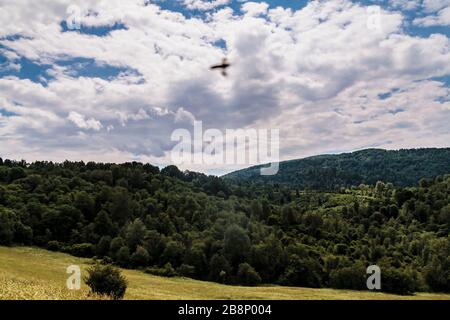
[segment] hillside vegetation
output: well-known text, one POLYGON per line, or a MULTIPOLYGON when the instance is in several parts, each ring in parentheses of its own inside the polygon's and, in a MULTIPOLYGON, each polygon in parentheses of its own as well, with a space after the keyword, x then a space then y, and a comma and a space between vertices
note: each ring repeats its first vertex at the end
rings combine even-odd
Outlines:
POLYGON ((402 187, 416 185, 421 178, 431 178, 436 176, 450 173, 450 148, 432 148, 428 149, 406 149, 395 151, 391 151, 380 149, 370 149, 349 153, 334 155, 322 155, 301 159, 281 162, 278 174, 271 176, 260 176, 261 165, 233 172, 224 177, 256 182, 273 183, 283 184, 302 189, 307 188, 323 190, 334 190, 340 187, 357 186, 361 184, 367 184, 372 185, 379 181, 389 182, 402 187))
POLYGON ((318 288, 329 287, 344 289, 366 290, 366 267, 375 264, 382 268, 382 291, 405 294, 421 291, 450 292, 450 175, 421 180, 418 186, 403 189, 384 182, 330 192, 292 189, 286 186, 274 186, 248 182, 232 182, 191 172, 181 172, 172 165, 161 170, 148 164, 130 163, 120 165, 96 163, 66 162, 59 164, 48 162, 25 163, 5 160, 0 162, 0 245, 33 245, 82 257, 96 257, 123 267, 139 269, 149 274, 171 277, 180 276, 226 284, 253 286, 264 284, 318 288))
MULTIPOLYGON (((421 293, 411 296, 401 296, 381 293, 344 290, 300 288, 272 286, 250 287, 230 286, 182 278, 166 278, 149 275, 139 271, 122 269, 129 283, 125 299, 161 299, 190 300, 199 299, 203 300, 214 299, 281 299, 285 300, 332 299, 387 299, 417 299, 450 300, 450 295, 421 293)), ((25 247, 15 248, 0 247, 0 299, 29 299, 60 300, 99 299, 99 297, 90 296, 87 286, 82 284, 81 290, 68 290, 65 285, 67 277, 66 268, 70 265, 79 265, 82 270, 82 276, 86 275, 85 271, 92 263, 90 259, 77 258, 66 254, 52 252, 36 248, 25 247)))

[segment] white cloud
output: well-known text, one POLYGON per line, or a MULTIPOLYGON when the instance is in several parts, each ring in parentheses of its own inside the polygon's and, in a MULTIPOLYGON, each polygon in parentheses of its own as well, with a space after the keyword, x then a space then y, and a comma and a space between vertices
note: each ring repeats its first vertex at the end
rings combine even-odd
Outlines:
POLYGON ((450 26, 450 6, 447 6, 433 15, 429 15, 421 18, 417 18, 414 20, 414 24, 427 27, 432 26, 450 26))
POLYGON ((76 112, 71 111, 67 119, 72 122, 78 127, 82 129, 91 129, 97 131, 101 129, 102 125, 100 121, 96 120, 93 118, 87 119, 82 115, 76 112))
MULTIPOLYGON (((450 140, 450 95, 448 87, 432 78, 450 75, 450 41, 445 35, 435 34, 426 38, 408 35, 404 30, 405 18, 402 13, 380 10, 380 30, 371 30, 367 28, 368 12, 366 7, 345 0, 313 1, 300 10, 278 8, 270 9, 265 4, 245 3, 242 8, 247 14, 241 15, 226 7, 210 13, 204 18, 186 18, 182 14, 163 10, 152 4, 144 6, 144 1, 10 1, 0 0, 0 22, 8 21, 0 31, 1 36, 20 34, 27 36, 13 41, 0 40, 13 64, 21 57, 52 66, 48 73, 54 77, 44 85, 15 77, 0 77, 0 107, 15 115, 0 117, 0 154, 13 158, 58 160, 75 159, 113 161, 141 160, 161 164, 170 163, 171 132, 179 126, 189 128, 194 119, 203 121, 204 128, 281 128, 281 158, 286 159, 326 152, 347 151, 371 146, 390 147, 446 146, 450 140), (103 37, 75 32, 63 32, 59 24, 67 18, 66 10, 69 3, 78 4, 83 12, 96 11, 97 15, 81 16, 82 25, 99 26, 121 22, 127 29, 113 31, 103 37), (104 77, 78 77, 72 65, 57 65, 58 60, 80 58, 94 59, 98 65, 122 67, 129 70, 109 79, 104 77), (209 70, 210 65, 220 61, 226 55, 232 64, 228 78, 209 70), (214 46, 217 40, 224 40, 226 47, 214 46), (379 94, 391 92, 390 98, 380 99, 379 94)), ((439 12, 445 8, 429 2, 427 6, 439 12)))
POLYGON ((249 15, 253 16, 257 16, 262 14, 266 14, 269 7, 270 6, 266 3, 262 2, 259 3, 255 2, 247 2, 242 5, 242 11, 249 15))
POLYGON ((178 109, 175 115, 175 120, 174 118, 175 123, 179 123, 186 122, 190 124, 193 124, 196 119, 195 118, 193 114, 188 111, 184 110, 182 107, 178 109))
POLYGON ((397 9, 406 10, 406 11, 411 10, 417 9, 420 5, 421 4, 421 0, 390 0, 389 3, 393 8, 397 9))
POLYGON ((428 12, 436 12, 446 7, 450 6, 450 0, 423 0, 423 4, 422 5, 425 11, 428 12))
POLYGON ((184 5, 189 9, 192 10, 197 10, 206 11, 211 10, 218 7, 224 6, 230 3, 230 0, 183 0, 184 5))

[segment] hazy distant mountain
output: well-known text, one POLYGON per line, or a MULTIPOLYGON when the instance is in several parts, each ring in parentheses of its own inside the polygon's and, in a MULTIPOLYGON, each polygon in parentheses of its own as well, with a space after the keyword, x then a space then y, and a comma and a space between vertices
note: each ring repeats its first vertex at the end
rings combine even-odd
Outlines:
POLYGON ((379 149, 368 149, 351 153, 332 155, 321 155, 300 159, 281 162, 278 174, 271 176, 260 176, 260 166, 256 166, 229 173, 223 177, 230 178, 270 183, 276 183, 305 188, 324 189, 363 184, 374 184, 378 181, 390 182, 398 186, 413 186, 422 178, 432 177, 450 173, 450 148, 423 148, 421 149, 405 149, 394 151, 379 149))

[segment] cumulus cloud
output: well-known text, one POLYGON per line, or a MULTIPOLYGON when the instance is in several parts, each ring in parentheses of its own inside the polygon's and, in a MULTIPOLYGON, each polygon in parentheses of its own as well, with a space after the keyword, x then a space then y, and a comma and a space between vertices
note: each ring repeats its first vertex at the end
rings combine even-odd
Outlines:
POLYGON ((205 11, 213 9, 219 7, 224 6, 230 3, 230 0, 183 0, 184 5, 189 9, 192 10, 198 10, 205 11))
MULTIPOLYGON (((22 75, 0 73, 0 110, 6 111, 0 118, 0 153, 3 157, 54 160, 147 161, 157 164, 168 164, 174 143, 170 138, 172 131, 181 127, 191 129, 194 120, 202 121, 204 129, 279 128, 281 137, 281 159, 287 159, 327 152, 348 151, 368 147, 400 148, 407 147, 447 146, 450 139, 450 91, 444 79, 450 75, 450 43, 448 37, 437 33, 427 37, 411 36, 405 29, 405 14, 382 8, 374 21, 380 24, 373 30, 368 23, 374 13, 364 5, 345 0, 312 1, 298 11, 254 2, 243 3, 239 13, 225 6, 225 1, 185 1, 186 5, 197 5, 196 10, 214 10, 205 15, 188 17, 180 13, 161 9, 158 5, 141 0, 126 1, 12 1, 0 0, 0 22, 7 21, 0 31, 0 53, 8 64, 22 66, 24 58, 36 68, 42 67, 46 81, 34 82, 22 75), (101 35, 75 30, 65 30, 61 24, 68 19, 68 5, 78 5, 83 28, 110 28, 108 33, 101 35), (208 69, 210 65, 221 61, 226 55, 232 65, 227 78, 208 69), (96 75, 85 70, 99 66, 103 67, 96 75), (79 60, 96 62, 88 65, 74 63, 79 60), (125 27, 116 29, 111 27, 119 23, 125 27), (112 69, 123 70, 118 73, 107 73, 112 69)), ((423 1, 424 16, 437 16, 446 8, 442 1, 423 1)), ((218 167, 192 165, 185 168, 207 171, 218 167)), ((399 6, 412 6, 411 1, 394 1, 399 6)), ((230 171, 236 167, 219 168, 230 171)))
POLYGON ((270 6, 266 3, 262 2, 259 3, 255 2, 247 2, 242 4, 242 11, 249 15, 256 16, 263 14, 266 14, 269 7, 270 6))
POLYGON ((100 121, 93 119, 94 118, 87 119, 82 115, 76 112, 71 111, 67 119, 72 122, 78 127, 82 129, 91 129, 97 131, 101 129, 103 127, 100 121))
POLYGON ((450 25, 450 5, 438 11, 436 14, 430 15, 424 16, 426 17, 418 18, 414 19, 414 24, 427 27, 432 26, 446 26, 450 25))
POLYGON ((428 12, 436 12, 450 5, 450 1, 448 0, 423 0, 422 6, 423 6, 425 11, 428 12))
POLYGON ((420 5, 421 4, 421 0, 390 0, 389 2, 392 7, 396 9, 407 10, 405 11, 417 9, 420 5))

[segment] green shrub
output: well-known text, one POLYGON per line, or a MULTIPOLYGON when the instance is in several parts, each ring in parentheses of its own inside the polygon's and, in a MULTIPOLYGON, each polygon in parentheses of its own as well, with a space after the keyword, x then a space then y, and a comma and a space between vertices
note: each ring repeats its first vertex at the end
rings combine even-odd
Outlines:
POLYGON ((360 290, 367 289, 366 284, 366 273, 364 269, 356 266, 354 267, 346 267, 339 269, 331 271, 330 276, 330 286, 334 288, 341 289, 345 289, 360 290))
POLYGON ((47 249, 51 251, 60 251, 62 247, 62 244, 60 242, 56 241, 49 241, 47 244, 47 249))
POLYGON ((177 276, 177 273, 170 263, 166 263, 162 268, 155 267, 147 268, 145 271, 146 273, 158 276, 169 277, 173 277, 177 276))
POLYGON ((193 277, 195 274, 195 267, 190 265, 184 264, 181 265, 181 266, 177 268, 177 273, 182 276, 187 277, 193 277))
POLYGON ((385 292, 403 295, 413 294, 415 290, 416 286, 416 279, 410 274, 406 271, 392 268, 381 268, 381 290, 385 292))
POLYGON ((80 257, 92 257, 94 253, 94 247, 92 244, 88 243, 82 243, 80 244, 75 244, 71 246, 70 253, 75 256, 80 257))
POLYGON ((247 263, 243 263, 239 265, 238 269, 238 273, 237 275, 239 283, 248 286, 255 286, 261 283, 261 279, 260 275, 256 272, 252 266, 247 263))
POLYGON ((110 265, 104 265, 96 264, 87 270, 88 274, 87 278, 85 279, 85 283, 89 286, 92 292, 96 294, 105 295, 115 300, 118 300, 123 298, 125 294, 127 286, 127 282, 126 278, 122 275, 119 269, 115 268, 110 265))
POLYGON ((284 274, 281 277, 280 282, 285 285, 297 286, 312 287, 317 288, 322 286, 322 275, 323 271, 321 266, 315 259, 307 257, 305 258, 300 258, 298 255, 294 254, 290 256, 288 264, 284 274))

